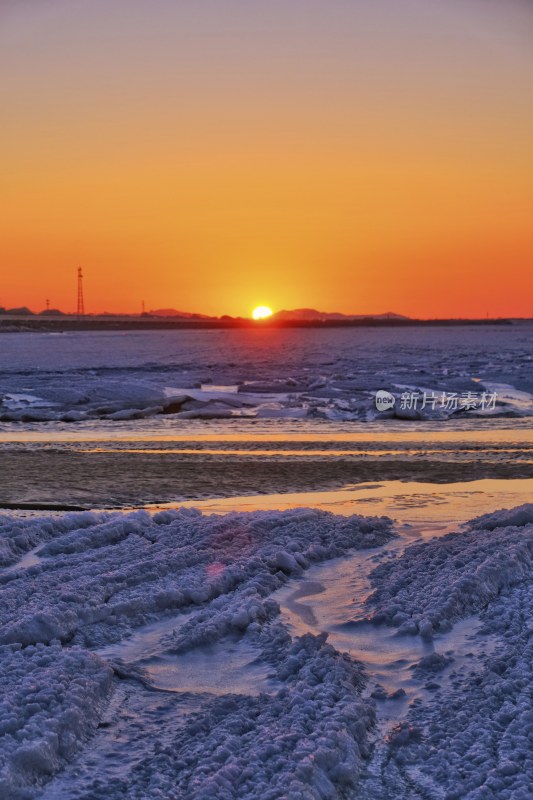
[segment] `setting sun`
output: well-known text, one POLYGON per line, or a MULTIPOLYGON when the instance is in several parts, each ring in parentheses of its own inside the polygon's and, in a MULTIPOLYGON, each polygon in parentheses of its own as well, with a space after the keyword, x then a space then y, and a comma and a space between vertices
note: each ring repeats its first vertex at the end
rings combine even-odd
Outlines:
POLYGON ((257 307, 253 310, 252 315, 254 320, 260 320, 265 319, 271 316, 273 312, 269 307, 263 305, 257 307))

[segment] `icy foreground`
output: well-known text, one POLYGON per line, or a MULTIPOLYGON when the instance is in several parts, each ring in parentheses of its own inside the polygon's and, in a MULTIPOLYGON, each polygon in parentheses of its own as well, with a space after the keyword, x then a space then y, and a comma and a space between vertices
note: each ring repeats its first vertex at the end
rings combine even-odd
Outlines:
POLYGON ((154 688, 142 667, 100 659, 93 651, 120 640, 150 622, 173 615, 174 621, 161 641, 161 655, 169 657, 232 638, 245 638, 272 674, 275 691, 239 696, 228 694, 203 697, 199 711, 186 720, 180 710, 151 722, 149 750, 126 777, 105 778, 93 797, 169 798, 280 797, 289 790, 293 797, 335 797, 338 788, 356 782, 373 720, 373 705, 360 697, 364 681, 361 666, 329 647, 324 638, 307 636, 293 641, 276 619, 278 607, 267 597, 291 577, 300 575, 312 563, 342 555, 353 548, 375 547, 391 539, 391 522, 385 518, 338 517, 326 512, 304 509, 290 512, 271 512, 204 517, 194 510, 165 511, 152 517, 143 511, 131 514, 75 514, 58 519, 0 520, 3 563, 9 565, 1 575, 0 639, 1 683, 0 795, 4 798, 31 798, 83 746, 95 731, 108 696, 121 680, 138 681, 139 691, 154 688), (37 562, 18 571, 12 563, 38 547, 37 562), (158 739, 163 728, 172 745, 165 750, 158 739))
POLYGON ((399 538, 388 556, 384 551, 394 534, 387 518, 341 517, 317 510, 241 513, 207 517, 186 509, 155 514, 76 514, 54 519, 14 520, 0 517, 2 553, 0 624, 0 797, 41 800, 184 798, 192 800, 380 798, 428 798, 436 800, 524 800, 533 796, 532 624, 533 504, 477 518, 460 531, 401 550, 399 538), (369 576, 375 590, 364 606, 358 597, 345 627, 353 633, 349 653, 338 652, 323 635, 295 635, 285 624, 272 594, 329 559, 350 557, 356 566, 359 549, 365 549, 359 564, 383 561, 369 576), (361 606, 377 635, 390 630, 403 640, 423 642, 424 657, 396 667, 411 672, 409 703, 376 687, 377 679, 357 658, 361 606), (470 624, 471 652, 454 647, 453 630, 470 624))

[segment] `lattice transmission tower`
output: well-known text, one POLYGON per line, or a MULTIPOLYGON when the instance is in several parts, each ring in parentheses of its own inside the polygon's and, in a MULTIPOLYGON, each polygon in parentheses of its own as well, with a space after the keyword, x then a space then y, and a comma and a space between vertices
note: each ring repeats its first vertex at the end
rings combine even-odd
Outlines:
POLYGON ((78 267, 77 271, 78 279, 77 305, 77 316, 84 316, 85 313, 84 308, 83 285, 83 277, 82 268, 78 267))

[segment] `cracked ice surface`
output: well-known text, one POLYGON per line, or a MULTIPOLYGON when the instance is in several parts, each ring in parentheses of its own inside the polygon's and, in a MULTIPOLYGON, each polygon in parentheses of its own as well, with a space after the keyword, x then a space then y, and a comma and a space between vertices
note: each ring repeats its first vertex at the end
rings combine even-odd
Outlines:
MULTIPOLYGON (((462 393, 497 392, 498 400, 489 415, 523 417, 533 414, 533 385, 532 368, 533 326, 523 324, 503 327, 465 326, 420 328, 290 331, 149 331, 124 334, 120 332, 78 332, 52 336, 34 333, 28 349, 26 333, 11 334, 0 355, 2 382, 0 394, 0 425, 30 426, 44 422, 72 425, 101 423, 105 420, 123 425, 125 421, 147 419, 161 429, 169 419, 188 428, 191 420, 234 419, 282 419, 365 422, 376 418, 374 396, 379 389, 387 389, 399 397, 403 391, 462 393)), ((484 414, 480 409, 461 410, 440 405, 435 408, 417 406, 384 413, 383 418, 433 419, 484 414)))
MULTIPOLYGON (((136 715, 146 726, 144 749, 125 774, 87 775, 87 782, 49 785, 46 797, 167 798, 279 797, 288 790, 291 797, 329 798, 356 782, 368 745, 368 731, 374 720, 373 703, 360 697, 364 681, 361 665, 338 652, 319 635, 292 639, 277 619, 278 607, 268 595, 312 564, 342 555, 354 548, 373 548, 391 539, 391 522, 386 518, 343 517, 308 508, 284 512, 231 513, 219 518, 184 509, 156 514, 72 514, 52 519, 4 520, 0 533, 9 568, 0 573, 1 696, 8 726, 0 740, 2 797, 22 800, 42 795, 42 787, 80 750, 101 722, 106 699, 120 679, 137 686, 138 693, 153 693, 166 685, 157 680, 157 670, 198 650, 243 641, 261 691, 242 695, 210 691, 203 673, 193 712, 184 720, 170 700, 159 716, 138 710, 136 715), (128 637, 140 630, 140 657, 128 663, 128 637), (20 569, 12 561, 36 550, 38 561, 20 569), (165 622, 159 632, 149 628, 159 621, 165 622), (124 651, 117 645, 125 638, 124 651)), ((179 668, 173 676, 170 691, 191 693, 190 672, 181 688, 179 668)))

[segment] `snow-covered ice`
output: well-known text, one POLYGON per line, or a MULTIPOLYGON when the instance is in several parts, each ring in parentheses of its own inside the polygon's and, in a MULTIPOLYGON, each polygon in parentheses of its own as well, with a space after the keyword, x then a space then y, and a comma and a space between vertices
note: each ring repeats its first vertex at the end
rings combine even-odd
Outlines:
POLYGON ((454 652, 418 664, 420 676, 428 676, 432 698, 414 701, 405 720, 394 729, 360 785, 360 798, 376 800, 385 796, 442 798, 449 800, 524 800, 533 796, 533 712, 531 690, 533 675, 533 608, 531 546, 533 505, 485 516, 481 529, 472 520, 471 530, 408 549, 396 564, 378 568, 373 577, 378 586, 377 601, 387 608, 386 619, 390 620, 391 604, 397 601, 398 613, 416 621, 422 612, 424 621, 416 623, 421 634, 427 633, 425 620, 433 630, 477 610, 480 628, 473 638, 469 664, 453 663, 454 652), (441 670, 448 668, 451 657, 450 686, 441 680, 441 670), (486 647, 487 637, 491 637, 492 647, 486 647), (388 580, 391 591, 382 591, 388 580))
POLYGON ((182 729, 172 715, 153 724, 149 747, 157 750, 161 726, 173 749, 154 760, 142 760, 126 777, 116 777, 116 786, 104 776, 100 796, 213 798, 227 796, 279 796, 283 787, 315 797, 331 796, 335 786, 355 783, 367 745, 367 732, 373 720, 373 707, 361 698, 362 668, 327 644, 324 637, 307 636, 293 641, 279 621, 278 605, 268 596, 311 564, 339 556, 355 548, 372 548, 392 538, 391 522, 386 518, 342 517, 312 509, 208 516, 186 509, 155 514, 69 514, 61 518, 13 520, 11 530, 6 517, 1 532, 9 568, 0 573, 0 643, 3 647, 0 668, 12 677, 0 686, 9 724, 1 741, 3 798, 31 798, 84 744, 103 714, 103 702, 117 681, 133 681, 141 691, 195 692, 203 701, 182 729), (220 687, 220 673, 248 665, 257 689, 235 692, 235 676, 220 687), (26 569, 9 563, 39 545, 39 561, 26 569), (193 669, 200 650, 211 656, 212 682, 206 670, 193 669), (38 694, 39 702, 28 700, 19 713, 17 697, 28 695, 28 681, 38 694), (77 709, 88 703, 93 710, 79 722, 77 709), (221 667, 218 658, 230 661, 221 667))
POLYGON ((0 692, 0 796, 5 799, 30 797, 34 794, 26 789, 38 785, 49 778, 75 755, 80 746, 94 733, 112 690, 113 673, 110 667, 96 656, 80 648, 64 648, 58 641, 47 646, 41 645, 22 647, 20 643, 0 646, 1 687, 0 692))
POLYGON ((397 627, 401 633, 419 633, 428 639, 436 632, 449 629, 455 621, 480 610, 503 592, 527 579, 533 567, 533 524, 488 528, 491 517, 495 524, 501 511, 484 519, 484 528, 465 531, 460 535, 450 534, 426 543, 415 545, 408 549, 400 560, 388 562, 376 568, 373 579, 377 589, 369 601, 372 612, 371 619, 376 624, 383 623, 397 627))
POLYGON ((241 798, 306 798, 524 800, 533 794, 532 627, 533 504, 481 516, 434 539, 407 527, 394 529, 386 517, 339 516, 312 508, 204 516, 194 509, 131 513, 68 514, 58 518, 2 519, 0 536, 6 556, 0 576, 1 762, 2 797, 20 800, 129 799, 237 800, 241 798), (27 553, 38 554, 37 562, 25 563, 27 553))

